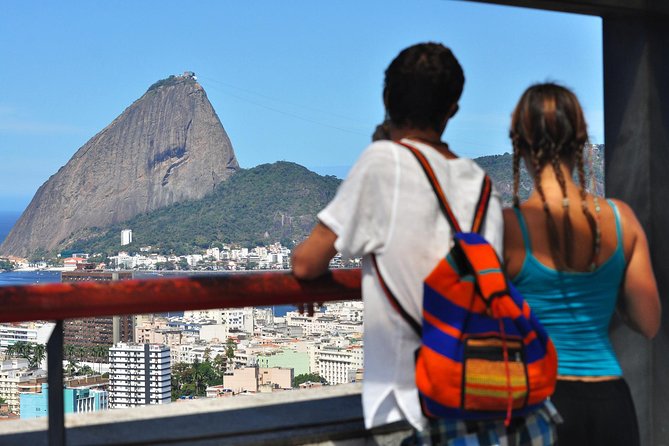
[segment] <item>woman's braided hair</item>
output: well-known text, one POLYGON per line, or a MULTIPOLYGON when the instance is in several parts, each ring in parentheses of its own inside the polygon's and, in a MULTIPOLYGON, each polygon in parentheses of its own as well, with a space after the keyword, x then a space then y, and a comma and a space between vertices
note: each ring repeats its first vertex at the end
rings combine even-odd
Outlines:
POLYGON ((585 188, 584 147, 587 142, 587 126, 579 103, 575 95, 565 87, 551 83, 533 85, 524 92, 512 115, 510 135, 513 147, 514 207, 519 207, 519 199, 518 195, 521 157, 532 164, 534 172, 534 185, 542 201, 545 214, 551 256, 558 270, 574 270, 573 247, 573 228, 569 213, 569 201, 567 195, 567 183, 559 164, 566 163, 570 166, 576 165, 580 189, 581 206, 592 232, 592 253, 590 261, 591 265, 595 263, 600 243, 596 220, 587 205, 587 193, 585 188), (540 179, 542 170, 549 166, 554 170, 563 198, 562 204, 564 240, 564 255, 562 250, 556 221, 547 203, 540 179))

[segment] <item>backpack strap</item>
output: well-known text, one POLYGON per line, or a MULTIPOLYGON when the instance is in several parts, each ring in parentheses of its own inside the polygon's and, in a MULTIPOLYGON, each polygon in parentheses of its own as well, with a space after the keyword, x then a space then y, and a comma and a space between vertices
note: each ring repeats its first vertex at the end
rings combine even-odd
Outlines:
POLYGON ((387 285, 380 272, 375 254, 372 254, 371 257, 374 269, 380 284, 390 304, 407 323, 418 336, 421 337, 422 331, 421 324, 411 317, 403 307, 387 285))
POLYGON ((447 220, 455 233, 462 232, 459 224, 450 206, 433 170, 424 154, 419 150, 412 146, 401 141, 395 141, 399 144, 410 150, 413 155, 417 159, 426 175, 439 202, 441 208, 447 220))
MULTIPOLYGON (((421 166, 426 175, 439 202, 441 208, 454 233, 462 232, 459 224, 451 208, 431 166, 423 153, 414 147, 401 141, 395 141, 399 144, 410 150, 421 166)), ((480 195, 475 209, 471 232, 479 233, 485 220, 492 189, 492 183, 488 175, 484 175, 482 183, 480 195)))
POLYGON ((454 236, 455 245, 457 246, 461 254, 461 259, 467 266, 468 271, 475 276, 476 280, 475 282, 480 294, 487 304, 490 304, 495 297, 508 295, 509 291, 507 279, 500 260, 493 248, 481 235, 474 233, 461 233, 454 236))
POLYGON ((479 199, 476 206, 472 226, 471 232, 480 233, 487 214, 488 206, 491 197, 492 187, 492 182, 488 175, 486 174, 483 179, 479 199))
MULTIPOLYGON (((414 147, 401 141, 395 141, 399 144, 410 150, 421 166, 426 175, 439 202, 441 209, 455 234, 462 232, 459 224, 451 208, 431 166, 423 153, 414 147)), ((390 304, 408 324, 416 334, 420 337, 422 332, 422 328, 421 324, 411 317, 408 312, 404 309, 388 286, 383 277, 378 266, 376 255, 372 253, 371 258, 376 275, 383 290, 390 304)), ((492 182, 488 176, 484 174, 480 195, 475 210, 472 226, 472 232, 477 233, 481 230, 487 211, 492 189, 492 182)))

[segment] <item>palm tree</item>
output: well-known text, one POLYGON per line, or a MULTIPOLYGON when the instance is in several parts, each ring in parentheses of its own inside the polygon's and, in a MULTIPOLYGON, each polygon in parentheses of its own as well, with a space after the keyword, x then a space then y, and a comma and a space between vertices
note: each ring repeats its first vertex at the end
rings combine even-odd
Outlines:
POLYGON ((77 371, 77 362, 71 358, 67 360, 67 364, 64 370, 64 374, 69 377, 75 376, 75 375, 77 371))
POLYGON ((218 353, 213 360, 213 365, 214 369, 218 375, 218 379, 222 381, 227 368, 227 363, 228 359, 224 356, 218 353))
POLYGON ((32 369, 39 367, 39 366, 46 357, 46 346, 42 344, 33 344, 31 354, 29 358, 29 367, 32 369))
POLYGON ((5 350, 5 357, 8 358, 14 357, 16 354, 16 344, 11 344, 7 346, 5 350))
POLYGON ((17 341, 13 346, 15 350, 14 356, 28 359, 32 352, 32 345, 25 341, 17 341))
POLYGON ((94 358, 96 363, 98 363, 98 373, 102 372, 101 371, 101 362, 104 362, 102 358, 107 358, 109 354, 109 347, 102 345, 94 345, 91 352, 94 358))
POLYGON ((65 346, 64 344, 64 358, 67 359, 72 359, 75 353, 76 348, 75 346, 70 344, 66 344, 65 346))

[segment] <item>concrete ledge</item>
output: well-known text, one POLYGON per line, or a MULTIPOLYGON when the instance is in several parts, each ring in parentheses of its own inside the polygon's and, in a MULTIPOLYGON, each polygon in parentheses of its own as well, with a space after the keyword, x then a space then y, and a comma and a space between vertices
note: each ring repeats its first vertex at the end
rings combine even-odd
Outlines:
MULTIPOLYGON (((353 384, 268 394, 261 394, 230 398, 196 400, 165 405, 66 416, 66 445, 199 445, 229 444, 242 445, 287 445, 304 444, 371 445, 396 444, 410 432, 406 424, 391 425, 372 432, 364 431, 359 384, 353 384)), ((47 419, 0 422, 0 445, 47 445, 47 419)))

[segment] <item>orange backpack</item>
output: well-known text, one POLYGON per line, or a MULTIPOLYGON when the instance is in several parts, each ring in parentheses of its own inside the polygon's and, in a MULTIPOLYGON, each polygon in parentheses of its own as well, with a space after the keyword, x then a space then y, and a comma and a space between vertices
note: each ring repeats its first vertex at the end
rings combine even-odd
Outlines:
POLYGON ((552 342, 520 294, 509 281, 493 248, 479 233, 484 222, 492 187, 490 179, 485 176, 470 233, 462 231, 426 158, 420 151, 404 143, 399 143, 411 151, 425 171, 453 232, 453 248, 437 265, 424 281, 422 325, 414 320, 401 306, 381 277, 375 257, 371 256, 377 275, 387 297, 392 305, 421 337, 421 343, 416 356, 415 375, 423 412, 427 417, 467 420, 504 419, 508 425, 511 417, 521 416, 539 407, 554 391, 557 373, 557 355, 552 342))

